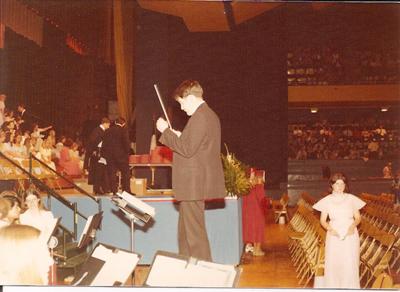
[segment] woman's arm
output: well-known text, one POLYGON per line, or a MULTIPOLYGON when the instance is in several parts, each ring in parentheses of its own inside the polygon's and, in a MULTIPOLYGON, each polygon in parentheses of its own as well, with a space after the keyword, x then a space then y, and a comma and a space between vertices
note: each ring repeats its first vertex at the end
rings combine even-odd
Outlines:
POLYGON ((361 216, 359 210, 355 210, 353 213, 354 221, 349 227, 348 230, 347 235, 351 235, 354 234, 356 226, 361 222, 361 216))
POLYGON ((46 131, 52 128, 51 124, 50 126, 43 128, 38 128, 39 133, 46 131))
POLYGON ((327 221, 328 215, 328 213, 326 212, 321 212, 320 221, 321 225, 329 232, 333 235, 335 236, 339 236, 339 235, 336 230, 333 229, 327 221))

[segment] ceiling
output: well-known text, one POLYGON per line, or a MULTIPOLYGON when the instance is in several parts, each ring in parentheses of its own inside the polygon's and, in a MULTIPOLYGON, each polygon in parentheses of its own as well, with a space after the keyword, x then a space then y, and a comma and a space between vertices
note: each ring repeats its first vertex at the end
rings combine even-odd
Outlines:
MULTIPOLYGON (((286 8, 294 13, 292 22, 295 27, 300 27, 306 23, 313 23, 313 27, 317 28, 323 26, 330 30, 338 29, 329 27, 342 21, 346 21, 350 23, 358 23, 359 29, 357 33, 366 34, 376 30, 380 34, 391 33, 395 35, 399 35, 400 5, 396 4, 346 3, 297 2, 293 3, 284 2, 240 1, 236 0, 232 1, 160 0, 137 0, 136 10, 138 9, 171 15, 181 18, 190 32, 198 32, 228 31, 264 13, 268 13, 277 9, 286 8)), ((19 0, 35 11, 46 20, 65 32, 69 33, 82 42, 89 48, 96 48, 104 44, 107 33, 111 26, 112 14, 112 0, 19 0)), ((340 31, 341 36, 346 31, 340 31)))

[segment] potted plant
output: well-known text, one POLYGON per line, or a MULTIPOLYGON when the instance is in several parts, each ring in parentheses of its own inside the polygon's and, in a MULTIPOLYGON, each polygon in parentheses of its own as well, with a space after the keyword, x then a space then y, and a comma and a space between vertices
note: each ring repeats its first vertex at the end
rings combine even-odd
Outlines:
POLYGON ((236 158, 234 154, 229 152, 227 145, 225 144, 227 155, 221 154, 223 165, 225 182, 225 186, 227 191, 228 196, 235 196, 239 197, 248 194, 250 189, 252 185, 249 175, 249 167, 236 158))

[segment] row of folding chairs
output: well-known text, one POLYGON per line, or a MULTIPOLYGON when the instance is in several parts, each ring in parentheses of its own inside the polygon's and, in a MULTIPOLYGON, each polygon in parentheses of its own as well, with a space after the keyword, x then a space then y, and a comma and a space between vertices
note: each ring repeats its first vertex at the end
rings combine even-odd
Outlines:
POLYGON ((373 280, 383 272, 390 272, 390 264, 393 254, 393 247, 395 240, 395 236, 383 230, 372 224, 368 220, 363 220, 359 227, 360 241, 360 279, 362 287, 365 288, 369 287, 373 280))
POLYGON ((361 215, 364 223, 364 222, 374 226, 378 230, 386 232, 394 236, 394 242, 392 248, 392 257, 390 263, 390 269, 396 273, 400 273, 400 218, 399 214, 393 213, 386 213, 379 210, 375 210, 373 206, 368 205, 362 209, 361 215))
POLYGON ((306 192, 303 192, 300 196, 301 204, 303 204, 307 206, 310 210, 312 210, 312 206, 319 200, 312 196, 306 192))
POLYGON ((377 207, 376 208, 389 212, 393 212, 395 208, 394 203, 394 199, 389 198, 387 194, 383 194, 377 195, 366 193, 361 193, 359 197, 366 202, 370 203, 368 204, 372 204, 377 207))
POLYGON ((305 288, 314 277, 323 275, 324 269, 324 261, 325 239, 326 234, 325 230, 321 227, 318 219, 309 208, 309 206, 305 200, 300 199, 297 210, 288 225, 289 251, 294 265, 296 269, 296 276, 299 280, 299 284, 304 286, 305 288))

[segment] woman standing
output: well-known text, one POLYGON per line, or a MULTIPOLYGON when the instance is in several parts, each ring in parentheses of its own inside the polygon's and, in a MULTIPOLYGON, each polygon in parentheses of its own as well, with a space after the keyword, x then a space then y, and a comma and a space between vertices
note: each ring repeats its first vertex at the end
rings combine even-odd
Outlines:
POLYGON ((348 192, 347 178, 341 173, 334 173, 330 179, 331 193, 316 203, 313 208, 321 212, 320 220, 321 224, 327 231, 325 247, 325 258, 324 277, 322 283, 323 287, 314 287, 317 288, 347 288, 360 289, 359 269, 360 243, 358 232, 356 226, 360 223, 361 219, 359 211, 366 203, 348 192))

